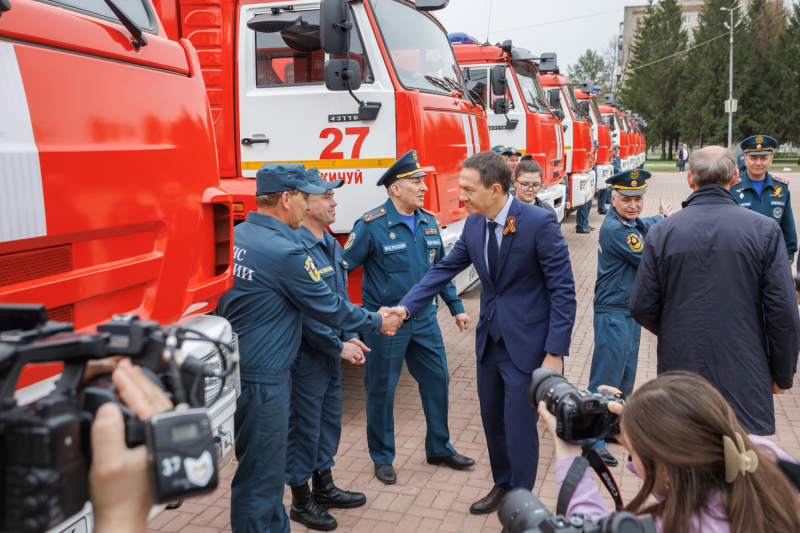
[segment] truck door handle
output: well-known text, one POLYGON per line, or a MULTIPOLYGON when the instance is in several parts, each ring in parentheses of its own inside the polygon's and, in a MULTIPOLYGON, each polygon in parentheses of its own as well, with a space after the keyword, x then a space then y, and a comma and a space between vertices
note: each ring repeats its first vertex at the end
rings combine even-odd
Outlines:
POLYGON ((263 138, 242 138, 241 143, 241 144, 246 146, 259 143, 263 143, 265 144, 269 143, 269 139, 263 138))

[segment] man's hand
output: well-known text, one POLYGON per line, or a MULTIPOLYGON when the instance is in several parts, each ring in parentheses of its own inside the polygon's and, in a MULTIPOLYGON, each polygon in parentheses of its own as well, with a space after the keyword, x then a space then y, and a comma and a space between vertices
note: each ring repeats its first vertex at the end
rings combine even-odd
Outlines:
POLYGON ((469 328, 470 320, 469 316, 465 313, 460 313, 454 316, 456 324, 461 332, 465 331, 469 328))
POLYGON ((383 306, 378 311, 382 319, 381 333, 383 333, 388 336, 393 336, 403 323, 403 317, 406 313, 404 311, 400 311, 398 315, 398 310, 403 308, 390 308, 383 306))
MULTIPOLYGON (((142 445, 128 450, 125 441, 125 427, 121 411, 116 405, 108 403, 101 406, 91 427, 91 441, 93 457, 89 475, 89 489, 95 520, 94 533, 140 533, 145 530, 147 517, 153 502, 151 488, 149 483, 146 446, 142 445)), ((112 375, 112 380, 119 390, 122 400, 143 420, 171 408, 172 404, 161 389, 128 360, 121 360, 112 375)))
POLYGON ((669 215, 673 215, 674 211, 671 205, 665 201, 663 197, 660 197, 659 202, 659 213, 665 214, 669 216, 669 215))
POLYGON ((369 352, 371 351, 362 341, 357 338, 351 338, 343 344, 343 348, 340 354, 340 358, 354 365, 362 365, 365 361, 365 356, 364 352, 369 352))
POLYGON ((773 395, 779 395, 784 394, 786 393, 786 389, 781 389, 773 379, 772 382, 772 389, 773 395))
POLYGON ((547 353, 541 367, 551 369, 561 374, 563 374, 564 367, 563 362, 563 357, 547 353))

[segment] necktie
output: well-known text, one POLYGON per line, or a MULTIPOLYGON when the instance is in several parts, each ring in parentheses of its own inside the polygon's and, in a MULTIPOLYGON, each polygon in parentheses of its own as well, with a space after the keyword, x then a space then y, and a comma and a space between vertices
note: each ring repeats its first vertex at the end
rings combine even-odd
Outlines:
POLYGON ((498 225, 498 224, 492 221, 488 221, 488 229, 489 237, 488 235, 487 257, 490 275, 492 279, 496 281, 497 269, 497 265, 499 253, 497 239, 495 229, 498 225))

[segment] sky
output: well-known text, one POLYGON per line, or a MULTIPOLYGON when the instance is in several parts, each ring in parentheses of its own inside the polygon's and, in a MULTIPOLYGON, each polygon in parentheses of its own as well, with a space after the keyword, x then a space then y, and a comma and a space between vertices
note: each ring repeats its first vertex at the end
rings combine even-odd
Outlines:
POLYGON ((513 45, 527 49, 537 55, 546 52, 556 52, 561 72, 566 72, 568 65, 575 64, 580 56, 588 49, 602 52, 606 48, 611 37, 619 35, 625 5, 644 5, 648 1, 623 0, 451 0, 446 8, 432 13, 441 21, 448 33, 465 32, 484 42, 488 32, 491 45, 511 38, 513 45))

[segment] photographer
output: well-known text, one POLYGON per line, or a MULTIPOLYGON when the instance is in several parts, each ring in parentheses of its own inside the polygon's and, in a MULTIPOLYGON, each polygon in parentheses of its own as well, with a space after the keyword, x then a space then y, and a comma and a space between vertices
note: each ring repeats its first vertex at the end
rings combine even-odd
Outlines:
MULTIPOLYGON (((724 398, 703 377, 687 372, 668 372, 643 385, 631 395, 624 408, 619 404, 609 404, 609 411, 622 415, 618 439, 630 453, 627 468, 643 479, 644 484, 625 510, 653 514, 658 532, 713 532, 800 531, 800 500, 797 493, 774 463, 780 459, 796 462, 773 443, 762 437, 747 435, 724 398), (651 494, 658 501, 648 502, 651 494)), ((582 513, 588 516, 606 515, 609 511, 588 470, 575 488, 567 514, 582 513)), ((538 411, 555 441, 557 482, 560 489, 575 457, 581 456, 581 446, 567 444, 556 436, 556 418, 548 411, 544 402, 540 402, 538 411)))
MULTIPOLYGON (((144 533, 149 511, 154 503, 147 468, 147 452, 144 444, 129 450, 125 443, 125 429, 122 413, 116 405, 109 403, 100 407, 91 428, 91 442, 93 457, 89 475, 89 487, 94 516, 94 533, 144 533)), ((112 381, 117 388, 124 403, 134 411, 139 419, 143 420, 172 408, 172 404, 162 390, 136 366, 124 358, 117 365, 112 375, 112 381)))

